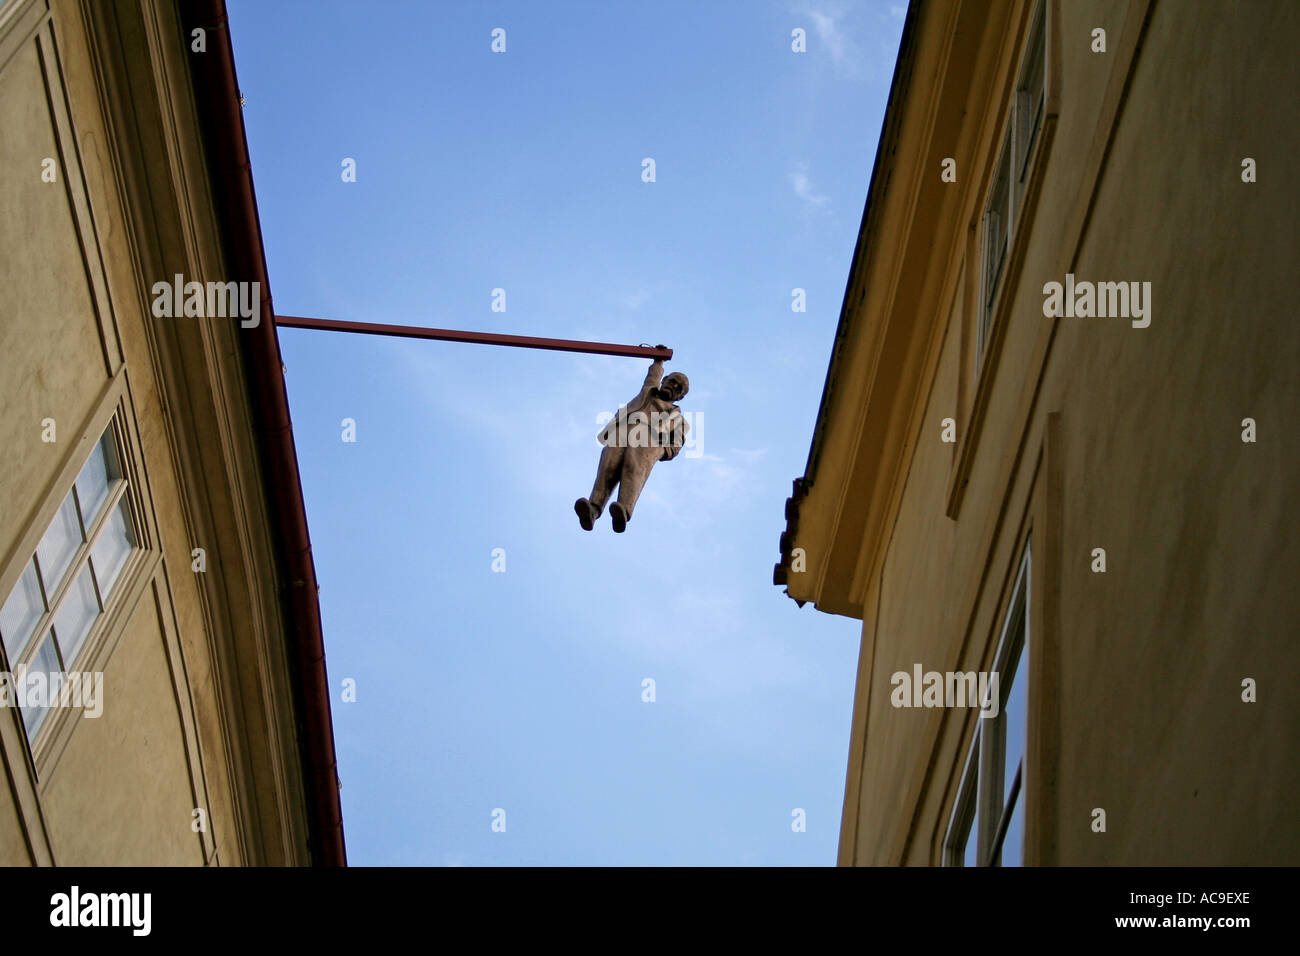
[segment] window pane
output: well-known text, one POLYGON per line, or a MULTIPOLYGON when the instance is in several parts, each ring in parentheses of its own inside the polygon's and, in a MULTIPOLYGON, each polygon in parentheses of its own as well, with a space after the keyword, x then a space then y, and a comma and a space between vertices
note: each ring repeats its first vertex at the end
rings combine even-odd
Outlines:
POLYGON ((101 594, 106 601, 116 582, 133 546, 133 539, 128 518, 127 501, 124 496, 107 520, 92 549, 92 561, 101 594))
POLYGON ((964 848, 962 865, 966 867, 978 867, 976 831, 973 825, 974 817, 972 816, 971 824, 966 835, 964 848))
POLYGON ((20 689, 19 700, 23 703, 22 714, 29 738, 34 738, 49 711, 51 674, 59 674, 60 670, 58 659, 51 633, 47 632, 36 653, 30 662, 23 682, 24 687, 20 689), (30 704, 38 704, 42 702, 30 698, 36 698, 42 679, 38 678, 32 679, 35 674, 44 674, 44 706, 26 706, 30 704))
POLYGON ((1024 816, 1024 806, 1023 791, 1017 797, 1008 825, 1001 850, 1001 865, 1005 867, 1023 865, 1024 816))
POLYGON ((1044 67, 1042 43, 1042 38, 1040 34, 1036 39, 1038 45, 1033 52, 1033 57, 1030 63, 1030 71, 1026 79, 1025 89, 1030 95, 1030 117, 1036 118, 1044 96, 1044 67))
POLYGON ((29 561, 16 585, 0 610, 0 632, 9 661, 14 664, 26 647, 37 622, 45 610, 45 603, 41 593, 34 561, 29 561))
POLYGON ((1016 118, 1021 130, 1018 155, 1020 164, 1019 179, 1023 182, 1028 170, 1028 160, 1037 136, 1042 117, 1042 106, 1045 93, 1045 6, 1041 2, 1036 11, 1026 50, 1026 59, 1018 89, 1025 96, 1017 98, 1018 108, 1024 114, 1016 118))
POLYGON ((76 488, 82 511, 82 516, 86 527, 90 526, 98 515, 109 495, 111 476, 110 468, 114 458, 112 445, 113 440, 110 428, 96 445, 76 481, 76 488))
POLYGON ((989 233, 987 237, 988 252, 987 269, 985 280, 985 306, 992 303, 995 291, 995 284, 1001 261, 1001 248, 1000 215, 995 212, 989 212, 989 233))
POLYGON ((978 816, 977 799, 979 760, 980 733, 977 728, 967 760, 957 797, 948 843, 949 851, 947 860, 952 865, 971 867, 978 865, 978 830, 976 824, 978 816))
POLYGON ((66 665, 71 667, 89 631, 100 611, 89 566, 83 566, 73 586, 55 618, 55 631, 66 665))
POLYGON ((40 571, 47 595, 53 595, 61 582, 75 553, 83 538, 73 497, 71 492, 64 501, 37 548, 40 571))
POLYGON ((1026 748, 1027 714, 1027 682, 1023 661, 1018 662, 1013 659, 1006 667, 1007 673, 1000 675, 1000 683, 1009 678, 1012 682, 1009 690, 1003 690, 1006 696, 1003 705, 1003 715, 1005 730, 1003 804, 1010 792, 1012 783, 1021 764, 1026 748))
POLYGON ((1038 104, 1044 92, 1045 52, 1045 8, 1041 4, 1036 13, 1035 20, 1028 43, 1026 74, 1022 87, 1031 93, 1034 106, 1038 104))
POLYGON ((996 293, 1002 270, 1006 251, 1009 245, 1009 194, 1010 172, 1010 138, 1005 141, 994 175, 994 181, 990 194, 988 209, 989 217, 987 272, 985 284, 986 303, 991 304, 996 293))

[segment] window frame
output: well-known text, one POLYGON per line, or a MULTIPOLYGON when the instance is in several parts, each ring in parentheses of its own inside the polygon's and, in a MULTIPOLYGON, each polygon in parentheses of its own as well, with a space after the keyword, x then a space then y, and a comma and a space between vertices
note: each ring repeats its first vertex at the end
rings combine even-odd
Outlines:
MULTIPOLYGON (((983 212, 988 200, 988 188, 977 183, 972 188, 965 236, 961 286, 961 355, 957 403, 958 437, 953 449, 945 507, 946 516, 956 521, 960 516, 975 457, 980 447, 987 413, 1000 364, 1011 296, 998 292, 981 337, 981 296, 985 291, 982 278, 984 247, 983 212)), ((1028 77, 1037 85, 1036 65, 1024 57, 1031 40, 1042 47, 1042 96, 1032 113, 1033 133, 1028 142, 1009 257, 1001 285, 1019 287, 1026 259, 1031 255, 1028 239, 1040 213, 1042 191, 1047 187, 1049 166, 1060 116, 1064 78, 1062 74, 1060 0, 1037 0, 1037 6, 1022 8, 1023 25, 1007 33, 1006 44, 1019 44, 1020 59, 996 81, 1015 90, 1024 87, 1019 78, 1028 77)), ((1002 148, 1004 127, 982 131, 976 148, 985 166, 980 175, 985 184, 993 173, 994 150, 1002 148)), ((1010 109, 996 116, 986 116, 987 123, 1005 122, 1010 109)), ((991 86, 986 98, 991 101, 997 97, 991 86)))
POLYGON ((998 147, 982 209, 979 233, 979 255, 980 263, 974 356, 974 369, 976 380, 980 377, 1021 224, 1024 201, 1036 168, 1035 158, 1044 138, 1042 134, 1047 114, 1049 72, 1048 67, 1047 0, 1038 0, 1031 17, 1030 25, 1017 68, 1016 83, 997 139, 998 147), (990 225, 1005 220, 1005 228, 1001 234, 1001 249, 993 250, 990 238, 990 225), (995 251, 999 253, 999 262, 990 280, 990 259, 995 251), (1004 166, 1007 180, 1005 198, 998 197, 1004 166), (1036 73, 1036 88, 1027 87, 1036 73))
MULTIPOLYGON (((967 846, 972 839, 978 840, 977 822, 978 818, 978 792, 979 730, 977 726, 972 745, 968 748, 955 801, 947 824, 944 842, 943 865, 964 867, 967 846)), ((976 851, 978 861, 978 847, 976 851)))
MULTIPOLYGON (((79 663, 89 659, 104 625, 114 607, 114 600, 125 591, 134 559, 145 549, 139 508, 132 495, 127 438, 117 412, 113 412, 69 481, 62 482, 58 503, 35 545, 30 549, 16 579, 0 604, 1 608, 16 592, 29 565, 35 568, 37 585, 44 609, 31 628, 24 643, 11 660, 7 637, 0 641, 0 662, 10 675, 32 666, 50 636, 61 674, 75 671, 79 663), (39 548, 68 500, 72 500, 82 538, 52 590, 41 564, 39 548), (65 655, 65 640, 58 634, 57 618, 76 591, 80 577, 88 569, 98 611, 69 659, 65 655), (123 504, 130 545, 105 596, 100 570, 94 566, 94 551, 109 529, 113 516, 123 504), (108 488, 95 515, 87 526, 77 481, 107 437, 112 441, 112 462, 105 458, 105 471, 108 488)), ((54 722, 47 719, 54 707, 47 706, 33 723, 22 707, 14 706, 33 750, 54 722)))
MULTIPOLYGON (((997 716, 986 721, 990 726, 981 732, 992 731, 995 756, 987 790, 990 811, 997 809, 996 818, 990 813, 987 827, 988 853, 984 854, 990 865, 1001 865, 1001 851, 1010 820, 1017 808, 1024 809, 1024 791, 1025 765, 1028 753, 1028 713, 1025 714, 1025 739, 1022 758, 1009 794, 1004 791, 1007 747, 1007 727, 1005 706, 1017 679, 1028 680, 1030 633, 1029 601, 1031 578, 1030 546, 1027 542, 1020 564, 994 660, 994 668, 999 674, 999 711, 997 716), (1001 678, 1014 656, 1015 666, 1011 681, 1005 682, 1001 678)), ((1014 865, 1023 865, 1023 848, 1022 859, 1014 865)))
MULTIPOLYGON (((1026 539, 1005 613, 1002 618, 992 669, 999 674, 999 709, 996 718, 975 717, 975 727, 964 758, 956 796, 947 824, 943 842, 942 865, 963 867, 969 839, 976 839, 976 866, 1002 866, 1001 853, 1012 815, 1018 810, 1026 812, 1026 781, 1028 774, 1030 713, 1026 710, 1023 755, 1009 794, 1005 790, 1006 727, 1005 706, 1016 680, 1029 680, 1032 565, 1031 541, 1026 539), (1011 682, 1004 683, 1000 678, 1014 654, 1016 662, 1011 682)), ((1024 865, 1023 844, 1021 858, 1015 865, 1024 865)), ((1024 698, 1028 707, 1028 687, 1024 698)))

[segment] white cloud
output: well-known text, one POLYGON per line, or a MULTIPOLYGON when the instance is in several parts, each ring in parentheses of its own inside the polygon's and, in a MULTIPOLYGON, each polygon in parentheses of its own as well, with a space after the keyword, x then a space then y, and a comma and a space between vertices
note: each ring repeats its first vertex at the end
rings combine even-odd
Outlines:
POLYGON ((808 175, 808 167, 807 163, 801 163, 789 176, 791 184, 795 193, 805 204, 808 209, 817 209, 824 208, 829 202, 828 197, 817 191, 808 175))
POLYGON ((810 18, 817 41, 808 51, 812 54, 818 47, 828 54, 833 67, 838 74, 848 77, 854 77, 860 74, 864 59, 850 32, 844 28, 845 8, 842 4, 820 4, 816 7, 804 6, 795 8, 794 13, 810 18))
POLYGON ((818 38, 827 49, 830 54, 833 63, 838 67, 845 61, 846 39, 844 35, 837 27, 835 17, 819 11, 810 10, 808 14, 812 19, 818 38))

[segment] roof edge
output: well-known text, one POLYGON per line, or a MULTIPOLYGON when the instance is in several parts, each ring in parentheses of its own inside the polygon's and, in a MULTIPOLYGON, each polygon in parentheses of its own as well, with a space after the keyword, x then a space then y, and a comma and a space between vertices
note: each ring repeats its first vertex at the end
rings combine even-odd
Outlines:
POLYGON ((286 585, 282 597, 289 648, 294 670, 300 732, 299 739, 309 823, 308 844, 315 865, 346 866, 340 796, 318 592, 273 309, 225 0, 197 0, 178 4, 186 33, 198 26, 208 31, 208 47, 202 58, 190 58, 191 81, 218 220, 233 269, 261 284, 260 322, 241 336, 262 460, 263 489, 272 515, 286 585))
MULTIPOLYGON (((892 162, 902 125, 901 103, 909 85, 914 64, 919 31, 917 27, 923 0, 910 0, 885 110, 860 228, 851 262, 834 339, 803 477, 795 480, 796 495, 786 502, 786 529, 781 538, 780 559, 774 569, 773 584, 779 586, 787 583, 792 548, 796 535, 800 507, 813 486, 842 351, 848 335, 851 296, 857 286, 872 234, 872 225, 880 213, 892 169, 892 162)), ((806 600, 795 599, 801 607, 806 600)))

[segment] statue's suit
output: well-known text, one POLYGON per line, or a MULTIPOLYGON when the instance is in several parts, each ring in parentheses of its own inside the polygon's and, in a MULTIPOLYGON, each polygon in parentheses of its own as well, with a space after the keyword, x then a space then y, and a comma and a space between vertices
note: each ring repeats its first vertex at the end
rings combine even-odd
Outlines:
POLYGON ((639 392, 596 436, 604 447, 601 454, 596 479, 589 499, 597 514, 601 513, 615 484, 619 485, 618 500, 629 518, 650 471, 656 462, 670 460, 680 453, 689 427, 677 405, 659 396, 656 391, 663 377, 663 362, 657 359, 651 366, 639 392))

